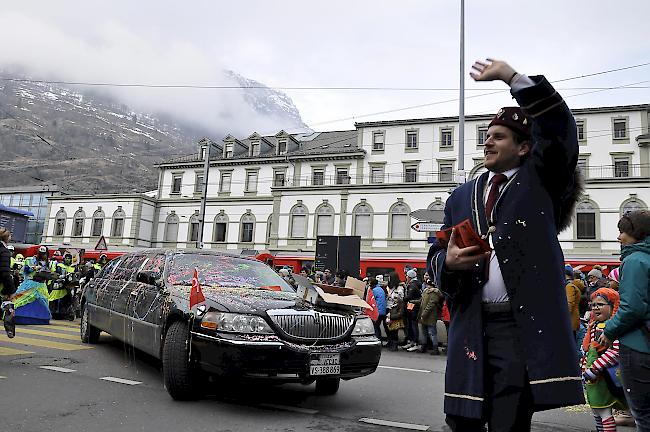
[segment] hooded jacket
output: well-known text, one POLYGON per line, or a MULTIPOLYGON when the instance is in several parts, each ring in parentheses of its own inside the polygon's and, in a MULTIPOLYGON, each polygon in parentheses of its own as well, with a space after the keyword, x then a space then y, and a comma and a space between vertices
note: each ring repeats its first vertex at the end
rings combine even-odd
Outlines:
POLYGON ((612 340, 619 339, 620 344, 636 351, 650 354, 650 345, 641 328, 650 318, 650 235, 643 240, 633 244, 623 246, 621 253, 622 263, 620 267, 620 305, 618 311, 607 323, 604 332, 608 339, 612 340))

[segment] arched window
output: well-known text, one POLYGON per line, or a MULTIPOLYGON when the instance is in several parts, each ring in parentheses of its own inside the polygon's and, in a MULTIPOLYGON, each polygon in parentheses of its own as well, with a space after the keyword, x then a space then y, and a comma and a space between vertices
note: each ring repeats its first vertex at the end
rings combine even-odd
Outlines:
POLYGON ((625 213, 636 210, 642 210, 647 209, 647 205, 642 201, 637 198, 630 198, 623 202, 620 209, 620 216, 623 216, 625 213))
POLYGON ((194 247, 199 240, 200 223, 198 211, 194 211, 196 212, 190 217, 189 221, 188 238, 188 242, 195 243, 194 247))
POLYGON ((591 201, 581 201, 576 208, 576 239, 580 240, 583 239, 588 240, 597 238, 597 218, 598 210, 596 205, 591 201))
POLYGON ((270 244, 271 235, 272 231, 273 221, 273 214, 272 214, 268 216, 267 222, 266 239, 266 243, 269 244, 270 244))
POLYGON ((241 217, 240 226, 240 242, 245 243, 249 243, 254 241, 255 223, 255 216, 248 211, 241 217))
POLYGON ((300 202, 291 209, 290 216, 290 238, 306 238, 307 234, 307 225, 308 209, 300 202))
POLYGON ((227 236, 228 218, 223 210, 221 210, 220 213, 215 216, 214 223, 213 238, 213 242, 219 243, 223 243, 227 241, 227 236))
POLYGON ((83 236, 83 230, 86 216, 81 206, 75 213, 73 219, 73 229, 72 236, 79 237, 83 236))
POLYGON ((485 167, 483 162, 478 162, 469 172, 468 176, 468 181, 470 181, 476 178, 477 178, 485 172, 488 170, 485 167))
POLYGON ((179 218, 174 211, 171 212, 166 219, 165 226, 164 242, 165 242, 167 246, 175 246, 178 240, 178 234, 179 218))
POLYGON ((353 211, 353 235, 359 236, 363 239, 372 239, 372 231, 373 211, 369 204, 367 204, 363 199, 362 202, 355 207, 353 211))
POLYGON ((62 208, 57 212, 55 220, 55 230, 54 235, 57 236, 63 236, 64 234, 66 222, 67 215, 63 208, 62 208))
POLYGON ((334 218, 335 212, 332 206, 327 203, 322 203, 316 210, 316 236, 332 235, 334 230, 334 218))
MULTIPOLYGON (((427 209, 431 211, 432 213, 429 219, 431 222, 438 223, 442 223, 444 219, 444 209, 445 205, 440 197, 436 197, 435 201, 429 205, 427 209)), ((434 237, 436 233, 432 231, 427 233, 427 237, 434 237)))
POLYGON ((391 239, 410 239, 410 232, 409 217, 410 209, 404 202, 399 201, 393 205, 390 210, 389 220, 390 230, 389 234, 391 239))
POLYGON ((117 210, 113 214, 112 218, 111 233, 111 237, 123 237, 124 226, 125 220, 126 215, 121 206, 118 206, 117 210))
POLYGON ((105 216, 103 211, 100 206, 94 213, 93 216, 91 231, 91 235, 94 237, 100 237, 103 233, 103 228, 105 216))

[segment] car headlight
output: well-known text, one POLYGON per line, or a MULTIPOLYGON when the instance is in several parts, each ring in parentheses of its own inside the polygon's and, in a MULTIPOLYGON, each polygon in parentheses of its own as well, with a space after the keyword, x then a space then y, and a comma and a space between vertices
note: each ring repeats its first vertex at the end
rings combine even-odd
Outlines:
POLYGON ((357 317, 356 323, 353 332, 353 336, 374 336, 375 334, 374 327, 372 321, 369 317, 357 317))
POLYGON ((264 334, 273 334, 274 332, 263 318, 258 316, 220 312, 208 312, 203 317, 200 324, 201 328, 222 332, 241 333, 264 334))

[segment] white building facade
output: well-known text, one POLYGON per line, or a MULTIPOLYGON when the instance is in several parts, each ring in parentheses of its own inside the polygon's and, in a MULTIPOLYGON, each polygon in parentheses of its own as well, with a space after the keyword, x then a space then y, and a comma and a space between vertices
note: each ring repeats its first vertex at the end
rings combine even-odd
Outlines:
MULTIPOLYGON (((458 117, 433 118, 358 123, 355 130, 306 134, 289 134, 283 131, 273 136, 261 136, 255 133, 244 139, 228 136, 218 143, 205 139, 199 142, 195 154, 159 164, 159 185, 155 194, 131 195, 64 196, 51 198, 44 236, 46 243, 92 248, 100 235, 105 235, 110 249, 121 250, 143 247, 167 247, 192 248, 199 245, 205 157, 210 153, 202 247, 235 252, 246 250, 313 254, 317 235, 360 235, 362 240, 362 253, 423 257, 428 249, 427 234, 412 231, 410 212, 417 209, 442 209, 450 191, 458 185, 458 117)), ((559 235, 566 257, 616 258, 619 251, 616 223, 623 212, 637 208, 647 208, 650 203, 650 136, 648 126, 650 105, 634 105, 573 110, 578 127, 580 150, 579 165, 586 180, 585 194, 578 205, 572 226, 559 235)), ((467 178, 471 179, 483 172, 483 143, 491 116, 466 116, 464 158, 467 178)))

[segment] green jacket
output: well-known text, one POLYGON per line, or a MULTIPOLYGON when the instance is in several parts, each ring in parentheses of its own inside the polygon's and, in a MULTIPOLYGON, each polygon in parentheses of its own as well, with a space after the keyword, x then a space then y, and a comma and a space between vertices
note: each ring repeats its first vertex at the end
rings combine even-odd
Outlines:
POLYGON ((650 344, 640 327, 650 319, 650 236, 641 241, 630 245, 623 246, 621 255, 622 261, 620 272, 621 276, 619 289, 620 295, 620 305, 617 312, 607 323, 604 332, 608 339, 613 340, 619 339, 620 344, 637 351, 650 354, 650 344))
POLYGON ((436 325, 441 308, 442 300, 442 293, 438 288, 432 287, 428 287, 423 291, 420 303, 420 307, 417 319, 421 324, 429 326, 432 325, 436 325))

